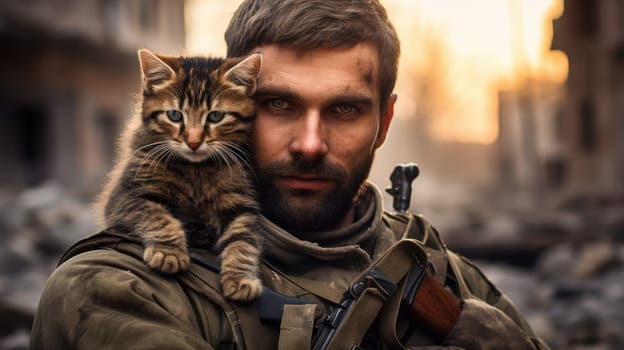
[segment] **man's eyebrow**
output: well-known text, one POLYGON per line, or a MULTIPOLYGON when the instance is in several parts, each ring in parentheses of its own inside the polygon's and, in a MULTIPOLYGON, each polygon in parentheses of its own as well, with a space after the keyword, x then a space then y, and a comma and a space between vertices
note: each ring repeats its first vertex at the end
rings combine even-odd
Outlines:
POLYGON ((329 104, 335 105, 336 104, 344 104, 342 103, 351 104, 356 104, 372 106, 374 103, 374 99, 368 95, 360 94, 347 94, 343 95, 339 95, 334 97, 329 100, 329 104))
MULTIPOLYGON (((346 104, 358 104, 368 106, 372 106, 374 103, 374 98, 366 94, 354 93, 347 93, 331 97, 326 103, 327 105, 346 104)), ((290 89, 274 86, 265 86, 261 87, 258 87, 254 95, 257 97, 264 97, 269 96, 294 101, 299 100, 299 96, 291 91, 290 89)))
POLYGON ((268 87, 258 87, 254 95, 257 96, 273 96, 291 100, 297 98, 296 94, 289 90, 284 88, 267 86, 268 87))

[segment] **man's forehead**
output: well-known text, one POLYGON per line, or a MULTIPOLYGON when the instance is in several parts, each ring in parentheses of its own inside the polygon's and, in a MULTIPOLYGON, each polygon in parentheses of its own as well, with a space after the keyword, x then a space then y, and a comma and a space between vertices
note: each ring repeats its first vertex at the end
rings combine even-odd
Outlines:
POLYGON ((379 66, 374 64, 373 60, 367 59, 357 58, 356 64, 360 71, 363 79, 368 85, 373 85, 377 83, 376 77, 378 76, 377 71, 379 66))
MULTIPOLYGON (((325 68, 336 71, 338 74, 342 71, 356 73, 362 82, 374 90, 378 90, 378 75, 379 63, 378 52, 376 48, 373 44, 365 43, 359 43, 351 47, 304 49, 299 49, 277 44, 263 45, 257 47, 251 52, 261 52, 263 55, 263 66, 272 69, 285 65, 296 66, 304 70, 307 68, 311 70, 325 68)), ((262 81, 262 69, 259 77, 262 81)))

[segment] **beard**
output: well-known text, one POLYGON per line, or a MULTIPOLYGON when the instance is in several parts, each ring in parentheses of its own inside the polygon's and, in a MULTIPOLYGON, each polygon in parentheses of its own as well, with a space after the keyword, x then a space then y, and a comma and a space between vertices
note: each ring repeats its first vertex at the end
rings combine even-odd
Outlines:
POLYGON ((265 216, 280 227, 294 234, 323 231, 334 228, 338 225, 355 203, 363 185, 369 174, 373 159, 372 154, 356 164, 351 172, 340 166, 328 162, 324 159, 309 161, 298 159, 287 161, 276 161, 257 167, 258 182, 262 211, 265 216), (296 189, 284 189, 276 187, 274 179, 281 176, 292 176, 298 174, 312 175, 332 180, 334 184, 329 190, 319 191, 296 189))

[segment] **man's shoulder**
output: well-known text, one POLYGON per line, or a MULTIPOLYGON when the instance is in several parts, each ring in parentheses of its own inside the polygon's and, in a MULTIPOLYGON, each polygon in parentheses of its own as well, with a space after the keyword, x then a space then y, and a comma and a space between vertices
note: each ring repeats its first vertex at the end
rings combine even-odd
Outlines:
POLYGON ((98 232, 82 239, 76 242, 66 250, 59 260, 59 266, 76 256, 89 252, 96 251, 100 251, 100 254, 116 256, 116 252, 131 256, 138 257, 142 256, 142 247, 139 240, 129 232, 115 228, 110 228, 98 232))
POLYGON ((118 271, 116 270, 127 271, 128 269, 137 270, 147 270, 150 268, 135 257, 123 252, 105 247, 96 247, 96 248, 79 252, 70 256, 67 256, 62 259, 52 275, 61 274, 66 274, 72 271, 93 270, 102 269, 110 271, 118 271))
POLYGON ((120 251, 104 247, 83 251, 68 257, 51 274, 42 295, 43 299, 54 299, 61 294, 65 300, 74 299, 78 304, 78 299, 98 298, 98 295, 114 287, 116 291, 110 290, 119 296, 125 293, 133 293, 139 290, 147 290, 143 286, 150 286, 153 290, 166 289, 178 289, 173 280, 153 272, 144 262, 136 257, 120 251))
POLYGON ((500 298, 502 293, 486 276, 481 269, 467 258, 447 247, 441 235, 430 222, 429 220, 422 215, 410 213, 402 214, 384 212, 384 220, 398 239, 405 238, 410 238, 419 240, 428 248, 442 252, 458 270, 464 280, 471 293, 485 300, 492 300, 500 298))
MULTIPOLYGON (((158 281, 158 284, 177 284, 187 282, 189 274, 182 273, 174 275, 162 274, 151 269, 143 260, 143 244, 133 234, 117 230, 107 229, 80 240, 67 249, 59 261, 58 266, 50 278, 57 278, 56 275, 70 278, 75 274, 84 274, 85 278, 97 274, 122 274, 131 276, 137 279, 158 281)), ((202 250, 197 252, 192 250, 193 260, 192 269, 195 275, 205 276, 210 275, 211 279, 218 275, 218 265, 212 252, 202 250)), ((211 281, 211 286, 217 282, 211 281)))
POLYGON ((81 308, 96 302, 104 308, 108 307, 113 310, 126 304, 143 305, 142 307, 162 308, 173 314, 190 316, 190 303, 202 309, 214 311, 215 301, 215 285, 218 281, 218 273, 200 265, 193 264, 191 273, 183 273, 176 275, 161 274, 151 269, 142 259, 142 247, 140 243, 125 239, 109 241, 111 236, 99 233, 78 242, 68 249, 55 270, 50 276, 43 291, 40 302, 44 310, 55 310, 62 306, 52 304, 62 303, 67 309, 81 308))
MULTIPOLYGON (((185 336, 184 341, 198 342, 194 348, 205 347, 205 339, 199 339, 198 334, 212 334, 209 340, 217 344, 222 333, 220 308, 207 298, 179 279, 153 271, 139 257, 120 249, 121 245, 114 246, 94 244, 92 238, 78 243, 69 250, 48 280, 41 296, 34 323, 33 330, 35 348, 47 348, 49 344, 64 344, 51 348, 66 348, 78 341, 88 342, 96 347, 112 341, 124 348, 131 343, 142 341, 149 344, 164 341, 157 336, 173 325, 178 328, 176 334, 185 336), (205 325, 196 319, 199 313, 205 325), (205 329, 197 329, 201 323, 205 329), (114 340, 108 337, 114 333, 114 340), (105 320, 116 319, 113 323, 105 320), (140 329, 135 327, 141 323, 140 329)), ((179 338, 172 337, 171 343, 179 338)), ((95 241, 101 243, 96 236, 95 241)))
POLYGON ((477 295, 482 299, 491 301, 501 297, 502 293, 477 265, 468 258, 455 252, 449 251, 449 258, 455 261, 472 294, 477 295))
POLYGON ((171 293, 181 288, 176 280, 157 273, 150 269, 142 260, 142 247, 140 243, 127 240, 120 236, 111 235, 105 232, 101 232, 79 241, 69 248, 61 258, 57 267, 50 276, 44 290, 43 299, 53 300, 62 296, 63 300, 98 298, 98 295, 113 288, 110 292, 116 295, 130 294, 149 290, 156 291, 160 290, 171 293))
POLYGON ((422 242, 424 245, 437 250, 446 250, 446 246, 443 241, 439 233, 426 217, 420 214, 415 214, 410 212, 404 213, 400 213, 384 211, 383 214, 383 220, 385 224, 394 234, 396 239, 408 238, 415 239, 422 242))

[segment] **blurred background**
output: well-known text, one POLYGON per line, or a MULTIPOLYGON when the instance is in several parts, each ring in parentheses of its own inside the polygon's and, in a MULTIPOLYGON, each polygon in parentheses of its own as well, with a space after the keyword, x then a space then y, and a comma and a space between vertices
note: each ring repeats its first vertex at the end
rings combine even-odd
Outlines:
MULTIPOLYGON (((389 185, 389 176, 396 162, 417 162, 422 173, 413 185, 412 210, 426 215, 444 236, 449 247, 476 261, 493 281, 520 307, 538 334, 554 349, 624 349, 624 100, 624 2, 617 0, 382 0, 398 30, 402 45, 397 106, 389 138, 376 156, 371 178, 381 189, 389 185)), ((140 84, 136 50, 142 46, 163 53, 225 55, 223 31, 240 1, 202 0, 2 0, 0 8, 0 349, 26 349, 30 326, 41 290, 63 251, 76 240, 97 231, 91 205, 115 158, 115 139, 133 111, 140 84)), ((386 207, 391 209, 391 198, 386 196, 386 207)))

